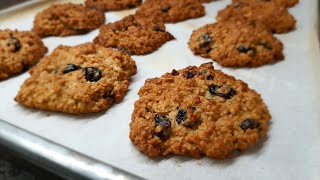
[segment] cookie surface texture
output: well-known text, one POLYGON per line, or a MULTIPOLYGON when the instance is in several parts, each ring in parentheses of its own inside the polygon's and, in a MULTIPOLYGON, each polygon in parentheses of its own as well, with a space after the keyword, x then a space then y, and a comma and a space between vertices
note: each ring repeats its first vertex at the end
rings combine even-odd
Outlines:
POLYGON ((97 28, 105 22, 105 17, 103 12, 98 10, 94 9, 87 8, 80 4, 75 4, 70 3, 66 4, 59 4, 53 5, 37 14, 34 21, 33 31, 37 33, 40 37, 53 36, 66 36, 86 33, 97 28))
POLYGON ((171 73, 167 73, 159 78, 148 79, 138 93, 140 97, 135 103, 130 126, 130 139, 144 154, 150 157, 165 156, 172 154, 190 156, 199 158, 203 155, 213 158, 225 158, 232 157, 236 151, 243 151, 263 140, 267 137, 268 123, 271 117, 266 106, 258 93, 248 87, 248 85, 242 81, 214 69, 211 63, 207 63, 198 67, 192 66, 179 70, 173 70, 171 73))
POLYGON ((46 54, 47 50, 40 38, 34 33, 29 31, 23 31, 11 30, 7 29, 5 30, 0 30, 0 80, 9 78, 14 75, 18 74, 27 70, 34 65, 46 54))
POLYGON ((165 22, 169 22, 174 23, 182 21, 189 19, 201 17, 205 15, 205 9, 201 2, 197 0, 145 0, 144 2, 139 8, 136 13, 137 16, 142 17, 156 17, 161 18, 165 22))
POLYGON ((106 47, 120 48, 124 49, 131 54, 141 55, 150 53, 158 49, 162 45, 168 41, 175 39, 170 33, 166 32, 164 24, 160 22, 149 19, 139 19, 132 15, 130 15, 121 20, 114 23, 110 23, 106 25, 100 27, 100 33, 94 40, 94 42, 106 47))
POLYGON ((90 43, 80 45, 71 47, 69 46, 60 46, 55 49, 51 55, 47 56, 30 71, 31 77, 24 82, 15 100, 19 103, 25 106, 39 109, 77 114, 95 112, 97 112, 108 109, 112 105, 121 101, 127 92, 129 84, 130 76, 136 73, 136 67, 135 63, 130 56, 117 50, 106 48, 90 43))
POLYGON ((268 31, 262 26, 239 21, 220 21, 216 23, 204 26, 197 30, 193 31, 188 44, 195 55, 199 55, 206 58, 210 58, 217 62, 223 66, 242 67, 254 67, 276 62, 284 59, 283 50, 283 45, 272 33, 268 31))
POLYGON ((285 7, 289 8, 294 6, 299 3, 299 0, 273 0, 274 2, 279 4, 285 7))
POLYGON ((296 21, 292 15, 288 11, 284 6, 280 6, 272 1, 252 0, 235 0, 224 9, 219 11, 216 19, 219 21, 222 20, 231 20, 229 19, 242 20, 257 23, 264 24, 267 29, 274 33, 283 33, 288 32, 294 29, 296 25, 296 21))
POLYGON ((87 7, 94 8, 99 9, 97 10, 108 11, 118 10, 131 9, 137 7, 142 3, 142 0, 86 0, 85 3, 87 7))

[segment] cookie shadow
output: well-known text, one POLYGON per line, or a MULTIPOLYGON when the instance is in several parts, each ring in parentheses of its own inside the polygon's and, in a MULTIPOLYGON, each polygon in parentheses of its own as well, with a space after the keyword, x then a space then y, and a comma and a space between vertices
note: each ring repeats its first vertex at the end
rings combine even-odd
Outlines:
POLYGON ((81 121, 88 121, 97 119, 106 114, 108 110, 103 111, 94 113, 82 114, 71 114, 62 112, 58 112, 45 110, 37 109, 29 107, 25 107, 17 103, 16 105, 15 105, 19 113, 20 112, 26 116, 33 115, 36 120, 45 120, 49 117, 57 119, 69 120, 74 121, 74 120, 81 121))
POLYGON ((209 162, 210 165, 226 166, 230 166, 231 164, 235 162, 235 158, 219 159, 215 159, 204 156, 201 156, 199 159, 187 156, 179 156, 173 155, 169 155, 164 157, 149 158, 153 163, 157 164, 163 161, 173 160, 176 165, 179 166, 182 164, 196 161, 196 163, 200 166, 205 162, 203 161, 209 162))

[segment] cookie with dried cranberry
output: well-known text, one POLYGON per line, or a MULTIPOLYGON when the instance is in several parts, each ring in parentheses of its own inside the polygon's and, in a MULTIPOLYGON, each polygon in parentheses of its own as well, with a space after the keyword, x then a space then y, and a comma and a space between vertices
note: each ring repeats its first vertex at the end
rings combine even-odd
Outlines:
POLYGON ((296 25, 296 21, 292 15, 288 11, 284 6, 281 6, 276 3, 272 1, 252 0, 235 0, 224 9, 219 11, 216 19, 219 21, 224 20, 240 20, 264 24, 267 29, 274 33, 283 33, 288 32, 294 29, 296 25))
POLYGON ((140 19, 132 15, 130 15, 121 20, 114 23, 110 23, 106 25, 100 27, 100 33, 94 40, 94 42, 106 47, 110 47, 124 49, 130 54, 141 55, 150 53, 156 50, 165 43, 175 38, 170 34, 171 33, 166 32, 164 23, 157 21, 153 19, 140 19))
POLYGON ((120 102, 128 91, 130 76, 136 74, 136 65, 134 60, 127 54, 120 51, 104 47, 91 43, 87 43, 76 46, 59 46, 48 56, 47 56, 30 71, 31 77, 24 82, 15 100, 22 105, 33 108, 39 109, 77 114, 96 112, 108 109, 115 103, 120 102))
POLYGON ((189 41, 189 47, 195 55, 199 55, 206 58, 210 58, 217 62, 223 66, 242 67, 254 67, 276 62, 284 59, 283 50, 283 44, 269 31, 265 30, 264 26, 240 21, 220 21, 216 23, 207 25, 197 30, 193 31, 189 41))
POLYGON ((34 33, 30 31, 21 31, 5 29, 6 30, 0 30, 0 80, 6 79, 14 75, 18 74, 27 70, 38 62, 46 53, 47 49, 39 37, 34 33))
POLYGON ((136 13, 137 16, 142 17, 155 17, 162 18, 163 21, 166 22, 174 23, 194 18, 198 18, 204 16, 205 14, 205 9, 204 7, 199 0, 173 0, 175 1, 169 0, 145 0, 144 2, 139 8, 136 13))
POLYGON ((105 22, 105 17, 103 12, 95 9, 88 8, 80 4, 66 3, 68 4, 57 4, 53 5, 37 14, 34 21, 33 31, 37 33, 40 37, 53 36, 66 36, 86 33, 97 28, 105 22))
POLYGON ((142 0, 86 0, 85 3, 86 6, 91 8, 95 8, 102 11, 110 11, 119 10, 130 9, 138 7, 142 2, 142 0))
POLYGON ((213 158, 226 158, 234 156, 236 151, 243 151, 251 147, 264 140, 267 136, 268 124, 271 117, 267 108, 260 96, 257 92, 249 88, 246 83, 231 76, 225 74, 219 70, 215 70, 211 63, 206 63, 198 67, 192 66, 179 70, 174 70, 170 73, 167 73, 159 78, 148 79, 138 93, 140 98, 135 103, 130 126, 130 139, 144 154, 150 157, 165 156, 172 154, 179 155, 191 156, 195 158, 199 158, 203 155, 213 158))

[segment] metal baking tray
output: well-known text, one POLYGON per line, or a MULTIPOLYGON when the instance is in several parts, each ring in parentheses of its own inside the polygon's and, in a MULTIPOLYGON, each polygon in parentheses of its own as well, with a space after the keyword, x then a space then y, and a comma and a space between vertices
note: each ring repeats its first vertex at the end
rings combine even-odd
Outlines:
MULTIPOLYGON (((77 116, 25 108, 19 105, 13 100, 21 84, 30 75, 26 73, 0 82, 0 143, 5 145, 36 163, 67 178, 82 179, 139 179, 140 177, 148 179, 278 179, 320 179, 320 109, 319 96, 320 59, 318 35, 318 0, 303 1, 289 10, 296 18, 298 23, 295 31, 286 34, 276 35, 284 44, 285 61, 257 68, 224 68, 214 63, 215 68, 243 80, 260 93, 268 106, 273 117, 268 140, 261 145, 246 152, 235 158, 223 160, 217 160, 204 157, 200 159, 172 156, 164 158, 150 159, 139 152, 129 139, 129 125, 134 102, 138 99, 137 92, 147 78, 157 77, 174 69, 179 69, 191 65, 199 65, 212 60, 194 56, 188 48, 187 43, 192 31, 206 24, 214 22, 217 11, 225 7, 232 0, 223 0, 205 4, 207 15, 201 18, 190 20, 175 24, 167 24, 167 30, 175 36, 176 40, 167 43, 154 53, 144 56, 133 56, 138 66, 138 73, 132 79, 129 91, 121 103, 117 104, 107 111, 89 115, 77 116)), ((0 11, 0 29, 7 28, 25 30, 31 30, 35 14, 53 3, 67 2, 66 0, 56 1, 44 1, 38 0, 28 2, 0 11)), ((49 47, 49 53, 60 44, 69 45, 75 45, 91 41, 98 33, 98 29, 87 34, 61 38, 57 37, 44 38, 44 43, 49 47)), ((105 13, 107 22, 113 22, 135 12, 134 10, 129 10, 105 13)), ((84 2, 79 0, 74 0, 71 2, 84 2)))

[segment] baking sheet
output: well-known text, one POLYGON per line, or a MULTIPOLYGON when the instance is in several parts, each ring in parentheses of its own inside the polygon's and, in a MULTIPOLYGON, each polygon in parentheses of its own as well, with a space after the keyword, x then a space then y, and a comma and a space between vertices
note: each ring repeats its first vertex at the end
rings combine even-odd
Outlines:
MULTIPOLYGON (((261 94, 273 117, 269 133, 269 138, 264 144, 245 152, 236 158, 224 160, 216 160, 208 158, 197 159, 173 156, 164 158, 150 159, 141 154, 129 140, 129 125, 134 102, 138 99, 137 92, 147 78, 160 76, 166 72, 170 72, 173 68, 178 69, 191 65, 197 66, 210 60, 194 56, 188 47, 187 43, 192 31, 208 23, 213 23, 218 10, 223 8, 232 0, 223 0, 205 4, 207 16, 175 24, 167 24, 167 30, 175 36, 176 40, 167 43, 154 53, 146 56, 133 56, 138 66, 138 73, 132 79, 129 91, 122 102, 117 104, 107 111, 91 115, 78 116, 52 112, 29 109, 18 105, 13 99, 17 93, 20 86, 29 75, 25 73, 5 81, 0 82, 0 118, 25 129, 63 145, 110 164, 149 179, 273 179, 320 179, 320 86, 319 77, 320 59, 317 26, 317 0, 302 1, 289 11, 296 17, 298 23, 296 31, 276 36, 284 43, 286 60, 275 64, 252 69, 244 68, 239 69, 229 68, 224 68, 214 63, 215 68, 245 81, 254 89, 261 94)), ((36 13, 51 3, 68 2, 67 1, 32 1, 37 2, 22 8, 11 9, 0 12, 0 28, 16 28, 20 30, 28 30, 32 28, 33 19, 36 13)), ((75 45, 91 41, 98 33, 98 29, 88 34, 61 38, 57 37, 44 38, 44 43, 49 47, 49 54, 58 44, 75 45)), ((135 10, 127 10, 123 11, 106 13, 107 23, 122 19, 126 15, 133 14, 135 10)), ((83 2, 78 0, 72 2, 83 2)))

